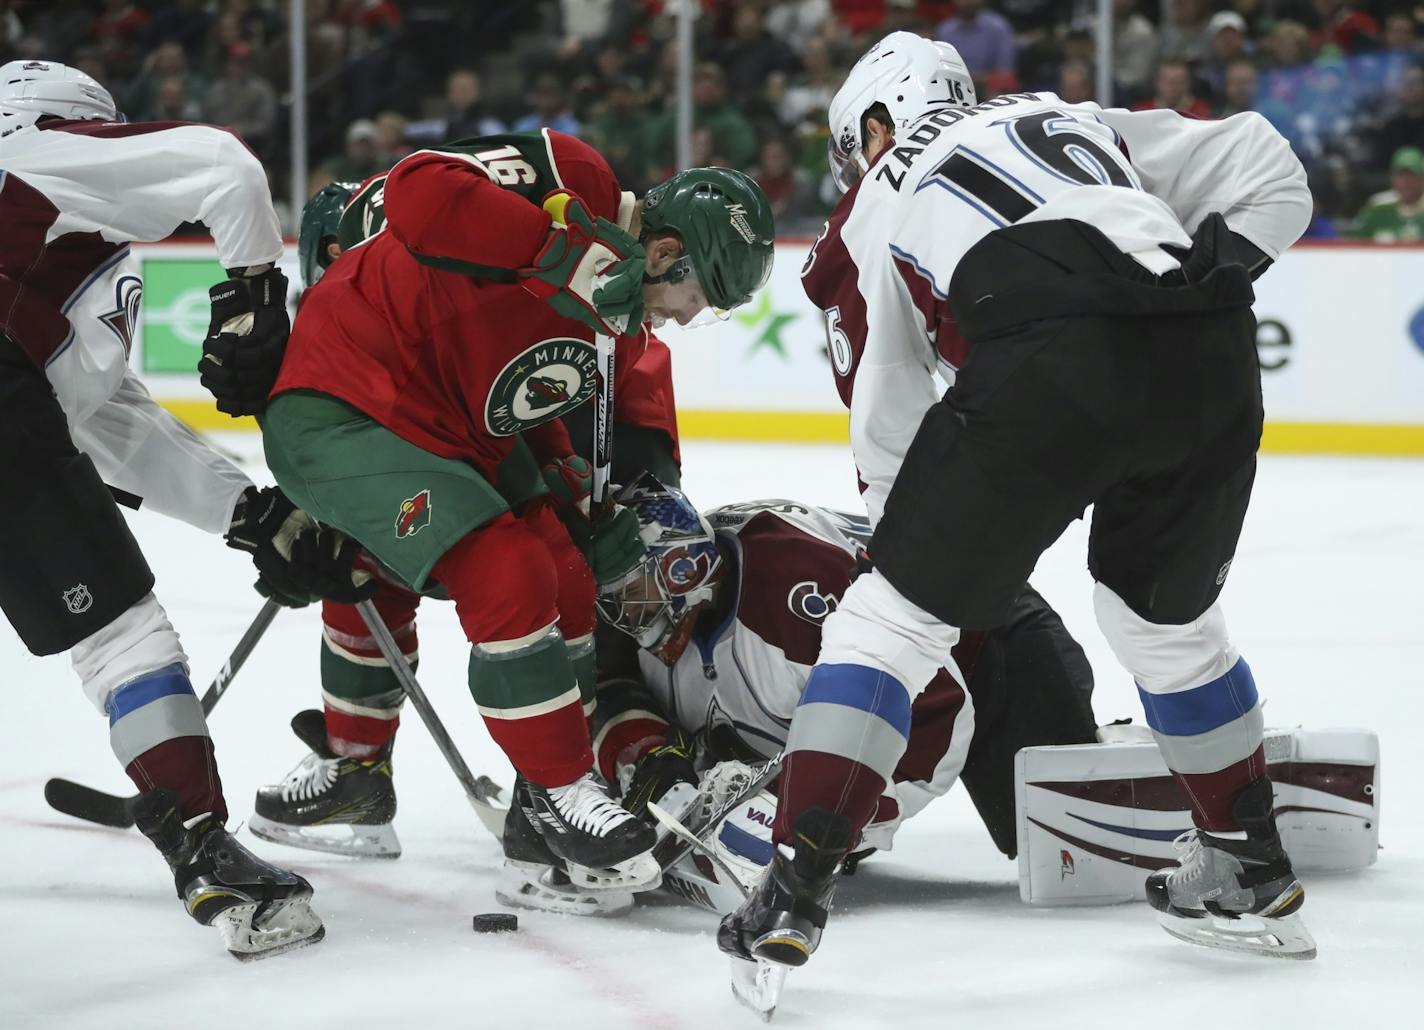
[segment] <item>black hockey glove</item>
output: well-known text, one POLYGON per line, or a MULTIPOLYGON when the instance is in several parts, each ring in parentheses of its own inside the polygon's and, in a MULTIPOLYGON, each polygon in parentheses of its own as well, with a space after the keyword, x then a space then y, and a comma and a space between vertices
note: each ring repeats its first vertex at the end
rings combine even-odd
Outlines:
POLYGON ((637 816, 647 817, 646 806, 649 801, 658 801, 678 783, 687 783, 696 788, 699 782, 691 757, 692 744, 680 731, 670 729, 669 739, 665 744, 652 748, 636 762, 633 774, 621 800, 623 807, 637 816))
POLYGON ((355 541, 334 530, 317 526, 304 511, 299 510, 276 486, 260 490, 250 486, 240 500, 225 539, 228 546, 251 553, 260 577, 255 589, 264 596, 274 598, 287 607, 301 607, 323 598, 351 604, 370 596, 377 587, 370 573, 353 567, 360 548, 355 541))
POLYGON ((288 280, 280 270, 274 267, 248 278, 229 270, 232 277, 210 289, 211 319, 199 364, 201 384, 216 397, 218 410, 233 416, 261 414, 279 373, 291 326, 286 306, 288 280))

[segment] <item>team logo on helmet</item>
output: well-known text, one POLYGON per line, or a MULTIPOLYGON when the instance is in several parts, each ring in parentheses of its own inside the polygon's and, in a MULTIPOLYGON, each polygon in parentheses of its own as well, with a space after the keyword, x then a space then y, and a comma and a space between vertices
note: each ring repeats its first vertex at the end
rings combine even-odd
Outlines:
POLYGON ((27 71, 45 71, 49 70, 49 64, 39 61, 31 61, 22 64, 22 70, 27 71))
POLYGON ((401 502, 395 522, 395 530, 397 538, 402 539, 412 536, 430 524, 432 518, 431 491, 427 488, 412 497, 401 502))
POLYGON ((800 619, 819 625, 838 605, 838 598, 832 594, 822 592, 817 581, 803 581, 794 585, 788 595, 787 601, 789 610, 800 619))
POLYGON ((596 381, 596 353, 592 343, 572 338, 561 337, 544 340, 530 347, 509 362, 495 378, 484 405, 487 428, 496 436, 510 436, 564 414, 594 396, 596 381))
POLYGON ((659 559, 669 594, 679 596, 701 585, 711 571, 711 560, 715 553, 704 542, 691 547, 683 545, 668 549, 659 559))
POLYGON ((729 221, 733 228, 744 240, 748 245, 757 243, 757 236, 747 218, 745 206, 738 203, 726 205, 729 215, 729 221))
POLYGON ((72 614, 81 614, 91 608, 93 599, 87 585, 82 583, 62 592, 62 598, 68 611, 72 614))

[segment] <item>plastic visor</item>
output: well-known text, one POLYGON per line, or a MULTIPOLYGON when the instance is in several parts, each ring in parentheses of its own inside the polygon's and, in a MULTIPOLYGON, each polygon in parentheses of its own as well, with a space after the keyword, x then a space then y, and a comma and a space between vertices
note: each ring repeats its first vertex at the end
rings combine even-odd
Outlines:
POLYGON ((839 148, 834 137, 827 141, 828 162, 833 180, 841 193, 847 192, 861 178, 865 170, 863 159, 860 154, 846 155, 839 148))
POLYGON ((730 310, 714 307, 708 299, 689 257, 683 256, 657 281, 662 287, 656 304, 666 314, 650 314, 649 318, 655 329, 659 328, 670 318, 684 328, 697 328, 726 321, 730 316, 730 310))

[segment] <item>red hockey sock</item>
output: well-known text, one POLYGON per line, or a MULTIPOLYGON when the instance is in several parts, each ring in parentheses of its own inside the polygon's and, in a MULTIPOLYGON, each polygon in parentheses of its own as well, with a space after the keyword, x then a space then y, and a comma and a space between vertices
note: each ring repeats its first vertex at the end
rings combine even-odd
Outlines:
POLYGON ((178 797, 181 813, 185 820, 204 813, 211 813, 222 822, 227 822, 228 813, 215 760, 214 750, 210 737, 184 736, 166 740, 142 753, 125 767, 125 771, 138 789, 144 792, 159 788, 169 789, 178 797))
POLYGON ((874 814, 887 782, 869 767, 842 756, 819 751, 797 750, 786 756, 779 780, 777 810, 772 833, 774 842, 791 845, 793 838, 793 817, 815 806, 846 816, 851 824, 851 841, 857 841, 862 830, 874 814))

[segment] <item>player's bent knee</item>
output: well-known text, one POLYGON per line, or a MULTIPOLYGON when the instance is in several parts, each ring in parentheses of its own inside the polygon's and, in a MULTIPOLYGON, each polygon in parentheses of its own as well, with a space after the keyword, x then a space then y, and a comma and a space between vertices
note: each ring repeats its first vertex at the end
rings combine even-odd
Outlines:
POLYGON ((849 587, 837 608, 825 619, 819 663, 869 664, 886 671, 916 691, 933 678, 940 668, 951 662, 948 657, 959 636, 959 629, 944 624, 905 598, 879 573, 873 571, 857 578, 849 587))
POLYGON ((1218 604, 1214 604, 1195 620, 1185 624, 1162 624, 1150 622, 1132 610, 1120 596, 1100 582, 1094 588, 1094 606, 1099 626, 1121 664, 1133 675, 1140 687, 1150 693, 1166 693, 1209 682, 1225 674, 1241 656, 1228 638, 1224 616, 1218 604))
POLYGON ((187 657, 182 650, 180 640, 153 593, 149 593, 108 625, 75 644, 71 652, 71 661, 82 682, 85 694, 100 712, 107 714, 110 696, 117 687, 163 668, 176 665, 186 668, 187 657))
POLYGON ((515 517, 505 514, 467 534, 437 561, 432 572, 450 593, 466 636, 473 643, 514 640, 530 634, 556 621, 559 580, 554 560, 546 544, 515 517))

